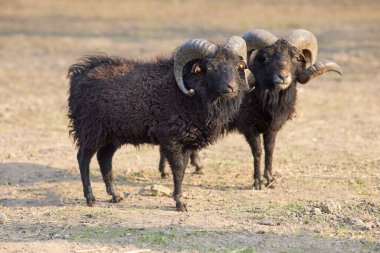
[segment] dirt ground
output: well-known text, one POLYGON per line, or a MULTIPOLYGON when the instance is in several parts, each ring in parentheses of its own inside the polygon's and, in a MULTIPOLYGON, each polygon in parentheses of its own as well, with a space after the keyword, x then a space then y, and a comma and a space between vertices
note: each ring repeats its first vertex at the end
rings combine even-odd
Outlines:
POLYGON ((1 0, 0 5, 0 252, 184 252, 380 252, 380 104, 379 100, 380 34, 380 2, 367 0, 309 1, 304 0, 268 1, 180 1, 84 1, 21 1, 1 0), (189 213, 176 213, 173 198, 166 196, 147 196, 139 193, 142 188, 155 184, 173 188, 172 181, 160 179, 158 171, 158 148, 151 146, 136 147, 124 146, 114 156, 114 168, 118 188, 126 198, 119 204, 110 204, 95 159, 91 164, 92 183, 97 202, 96 208, 87 207, 84 200, 74 145, 68 134, 67 101, 68 81, 66 77, 68 67, 82 56, 100 51, 112 55, 146 59, 168 54, 179 44, 190 38, 202 38, 221 40, 233 35, 240 35, 253 28, 266 28, 279 35, 301 27, 313 31, 319 40, 319 60, 331 59, 343 66, 344 76, 340 78, 334 74, 327 74, 299 88, 297 117, 286 124, 278 136, 275 154, 274 169, 277 175, 276 189, 252 190, 252 159, 248 145, 239 134, 230 134, 202 153, 206 176, 193 175, 194 168, 187 169, 184 185, 189 213), (327 214, 323 208, 323 201, 331 201, 337 209, 327 214))

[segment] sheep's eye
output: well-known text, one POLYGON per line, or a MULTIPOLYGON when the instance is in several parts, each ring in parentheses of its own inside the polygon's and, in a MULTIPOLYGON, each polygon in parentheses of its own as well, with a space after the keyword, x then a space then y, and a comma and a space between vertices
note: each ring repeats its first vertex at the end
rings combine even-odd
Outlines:
POLYGON ((237 65, 238 66, 236 66, 238 70, 243 70, 247 68, 247 66, 245 62, 244 61, 240 61, 237 65))
POLYGON ((192 68, 192 73, 197 74, 202 72, 202 70, 201 66, 197 63, 195 63, 192 68))

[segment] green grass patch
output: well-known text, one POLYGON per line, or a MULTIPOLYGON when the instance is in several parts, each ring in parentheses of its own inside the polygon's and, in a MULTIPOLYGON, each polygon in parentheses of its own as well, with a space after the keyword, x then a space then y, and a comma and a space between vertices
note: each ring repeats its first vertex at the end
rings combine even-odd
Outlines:
POLYGON ((85 228, 82 230, 76 231, 70 233, 70 240, 73 241, 85 241, 94 239, 97 240, 103 241, 122 237, 136 234, 141 233, 141 229, 137 229, 122 227, 118 227, 110 228, 102 226, 85 228))
POLYGON ((344 237, 347 235, 345 234, 351 233, 353 232, 352 228, 348 226, 344 225, 343 225, 339 227, 336 232, 339 238, 340 237, 344 237))
MULTIPOLYGON (((171 229, 157 230, 150 230, 134 228, 118 227, 112 227, 98 226, 96 227, 91 227, 80 229, 76 229, 76 231, 70 231, 70 240, 75 242, 90 241, 104 241, 113 240, 127 236, 131 241, 137 245, 150 247, 165 248, 170 246, 168 245, 174 244, 178 241, 196 241, 196 238, 201 237, 214 235, 214 231, 207 230, 181 231, 171 229)), ((246 252, 245 250, 240 252, 246 252)), ((198 246, 194 245, 196 247, 198 246)))
POLYGON ((155 231, 157 232, 154 232, 140 233, 137 238, 137 240, 139 243, 151 245, 160 245, 167 246, 171 240, 173 240, 176 236, 175 234, 169 231, 170 232, 155 231))
POLYGON ((255 219, 260 220, 264 219, 266 215, 266 210, 265 208, 257 207, 252 207, 254 208, 247 209, 246 212, 251 213, 253 214, 255 219))
POLYGON ((359 179, 358 179, 354 182, 356 182, 356 186, 359 188, 364 188, 365 186, 365 185, 364 181, 363 181, 359 179))

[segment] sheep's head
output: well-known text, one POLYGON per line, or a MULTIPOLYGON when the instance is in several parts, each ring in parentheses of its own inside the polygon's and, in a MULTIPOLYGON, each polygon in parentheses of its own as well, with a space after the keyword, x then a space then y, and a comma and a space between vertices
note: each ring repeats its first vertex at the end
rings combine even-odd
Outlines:
POLYGON ((255 56, 251 56, 251 69, 254 74, 258 84, 273 89, 282 90, 287 89, 292 82, 296 79, 297 74, 303 71, 307 65, 307 61, 301 50, 291 45, 285 39, 280 39, 272 45, 259 50, 255 56))
POLYGON ((271 33, 265 30, 258 29, 247 33, 242 37, 247 41, 248 62, 249 68, 252 72, 257 80, 256 85, 261 85, 270 88, 275 88, 279 90, 287 89, 292 82, 298 82, 304 84, 316 77, 328 71, 333 71, 342 74, 342 71, 339 65, 332 61, 316 62, 317 52, 318 51, 317 40, 311 32, 301 29, 295 30, 285 36, 281 39, 279 39, 271 33))
POLYGON ((234 36, 228 40, 224 45, 217 45, 206 40, 190 40, 178 48, 174 56, 174 73, 177 84, 183 93, 191 97, 197 93, 206 94, 207 97, 227 97, 225 98, 234 97, 243 90, 248 89, 245 72, 247 72, 246 54, 247 50, 245 41, 242 38, 234 36))

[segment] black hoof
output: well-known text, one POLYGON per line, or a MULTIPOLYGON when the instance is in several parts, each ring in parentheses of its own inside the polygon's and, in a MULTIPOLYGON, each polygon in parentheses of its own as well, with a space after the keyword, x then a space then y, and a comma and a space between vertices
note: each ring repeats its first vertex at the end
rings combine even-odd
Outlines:
POLYGON ((254 180, 253 189, 256 190, 262 190, 262 188, 263 182, 262 182, 258 180, 254 180))
POLYGON ((87 206, 91 207, 95 206, 95 197, 91 197, 86 199, 87 205, 87 206))
POLYGON ((192 174, 201 175, 205 175, 204 171, 202 170, 204 169, 199 169, 201 170, 197 170, 192 174))
POLYGON ((176 210, 180 212, 185 212, 189 211, 187 209, 186 203, 180 202, 178 203, 176 203, 176 210))
POLYGON ((161 173, 161 178, 164 179, 168 179, 169 177, 169 173, 161 173))
POLYGON ((113 197, 110 201, 112 203, 118 203, 123 200, 123 197, 119 196, 117 196, 113 197))

